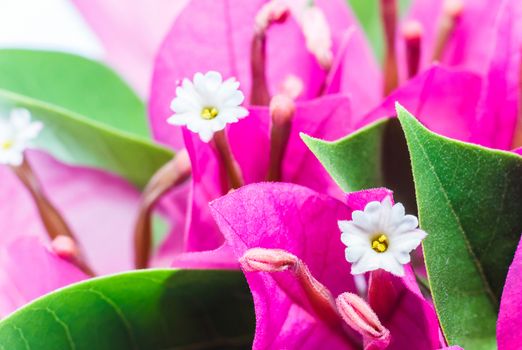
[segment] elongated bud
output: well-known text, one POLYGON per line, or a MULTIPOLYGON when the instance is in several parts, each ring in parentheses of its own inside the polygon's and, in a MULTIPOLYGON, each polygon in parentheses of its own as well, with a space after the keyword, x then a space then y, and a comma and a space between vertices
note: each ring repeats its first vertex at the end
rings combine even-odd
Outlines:
MULTIPOLYGON (((518 71, 519 77, 519 97, 518 116, 512 144, 512 149, 516 149, 522 147, 522 61, 520 61, 519 72, 518 71)), ((522 58, 522 47, 519 52, 519 54, 522 58)), ((518 153, 522 155, 522 152, 516 152, 518 153)))
POLYGON ((443 14, 439 26, 437 33, 437 37, 434 51, 433 56, 433 61, 440 61, 442 58, 446 47, 454 31, 459 19, 461 16, 464 9, 464 4, 462 0, 445 0, 443 8, 443 14))
POLYGON ((363 336, 364 342, 366 344, 378 342, 384 347, 379 347, 375 346, 375 348, 384 348, 390 343, 390 333, 388 329, 383 326, 375 313, 367 303, 363 299, 356 295, 351 293, 344 293, 337 297, 336 302, 337 308, 342 318, 351 328, 355 330, 363 336))
POLYGON ((417 21, 407 21, 402 28, 402 32, 405 43, 406 55, 408 74, 408 78, 412 78, 414 76, 418 73, 420 64, 421 56, 421 45, 423 33, 423 29, 421 24, 417 21))
POLYGON ((380 3, 381 16, 384 28, 385 42, 385 47, 384 78, 385 79, 384 86, 384 95, 386 96, 398 86, 398 72, 395 41, 396 37, 397 19, 397 0, 381 0, 380 3))
POLYGON ((244 271, 251 272, 278 272, 286 270, 296 265, 298 259, 293 255, 284 250, 274 249, 254 248, 247 251, 239 261, 244 271))
POLYGON ((334 300, 330 292, 326 287, 313 277, 305 263, 294 255, 284 250, 276 249, 254 248, 245 252, 239 261, 243 269, 248 272, 257 272, 280 273, 286 271, 292 274, 298 283, 307 299, 309 304, 317 316, 330 326, 333 331, 350 343, 356 348, 360 348, 360 342, 353 333, 348 332, 344 329, 342 320, 337 312, 334 300))
POLYGON ((153 208, 160 198, 169 190, 181 184, 189 178, 191 173, 191 166, 189 157, 186 150, 181 150, 173 159, 167 163, 156 172, 151 179, 143 192, 134 230, 134 251, 135 267, 139 269, 148 267, 151 252, 152 240, 152 212, 153 208))
POLYGON ((255 18, 255 23, 254 34, 251 45, 251 65, 252 85, 250 99, 250 105, 269 105, 270 96, 266 74, 266 33, 270 26, 275 23, 280 23, 286 20, 290 13, 288 6, 284 2, 273 0, 262 6, 255 18))
POLYGON ((282 177, 282 168, 284 156, 286 151, 292 127, 292 122, 296 109, 294 100, 284 95, 277 95, 270 101, 270 113, 272 121, 270 145, 270 154, 268 180, 271 181, 280 181, 282 177))
POLYGON ((332 37, 330 28, 327 20, 322 10, 318 6, 312 5, 310 6, 306 6, 301 16, 301 26, 306 42, 306 46, 310 53, 312 53, 321 67, 326 70, 330 69, 333 61, 332 42, 332 37))

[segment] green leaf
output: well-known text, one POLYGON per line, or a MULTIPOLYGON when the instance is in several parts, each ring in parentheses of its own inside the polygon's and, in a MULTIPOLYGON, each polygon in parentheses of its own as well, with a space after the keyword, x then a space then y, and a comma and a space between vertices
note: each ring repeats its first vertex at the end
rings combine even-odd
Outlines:
POLYGON ((120 77, 110 69, 100 63, 75 55, 57 52, 2 49, 0 53, 0 89, 5 90, 63 108, 68 110, 127 132, 144 137, 149 137, 149 133, 144 104, 140 99, 120 77))
POLYGON ((98 63, 67 54, 18 50, 0 50, 0 118, 8 118, 10 109, 20 107, 28 109, 32 114, 34 119, 41 121, 46 125, 35 143, 36 148, 44 150, 66 163, 102 169, 120 175, 138 187, 143 188, 158 169, 173 157, 173 153, 165 148, 155 144, 143 136, 148 135, 143 105, 136 95, 111 71, 98 63))
POLYGON ((301 134, 301 138, 344 192, 350 192, 383 185, 383 177, 381 169, 382 157, 382 143, 383 137, 388 120, 380 120, 353 133, 337 141, 330 142, 311 137, 305 134, 301 134))
POLYGON ((303 134, 302 139, 322 164, 343 191, 350 192, 384 186, 393 190, 395 199, 403 203, 409 212, 416 212, 413 182, 407 152, 407 148, 403 133, 397 120, 393 118, 380 120, 361 129, 339 140, 332 142, 316 139, 303 134))
POLYGON ((57 291, 35 301, 16 312, 0 323, 0 349, 19 350, 60 350, 65 349, 84 350, 130 350, 183 349, 251 349, 255 324, 253 303, 248 287, 242 273, 233 271, 143 270, 89 280, 57 291))
POLYGON ((428 234, 423 244, 429 279, 435 305, 445 336, 450 344, 456 344, 471 349, 496 349, 495 326, 500 298, 506 275, 522 231, 522 157, 511 153, 489 149, 449 139, 430 132, 403 108, 398 105, 397 110, 408 144, 415 183, 420 225, 428 234))

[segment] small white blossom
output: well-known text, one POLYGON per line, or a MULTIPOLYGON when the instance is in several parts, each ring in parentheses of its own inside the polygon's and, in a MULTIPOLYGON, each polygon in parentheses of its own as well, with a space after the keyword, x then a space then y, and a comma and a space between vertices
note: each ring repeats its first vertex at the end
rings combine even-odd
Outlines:
POLYGON ((31 116, 29 111, 25 109, 11 109, 9 120, 3 119, 0 118, 0 164, 5 164, 15 166, 19 166, 23 160, 23 153, 31 140, 37 137, 43 126, 43 124, 37 121, 31 123, 31 116))
POLYGON ((381 202, 374 201, 367 204, 363 211, 353 211, 351 221, 339 221, 338 224, 341 231, 341 240, 347 247, 345 251, 346 260, 352 264, 351 273, 355 275, 378 269, 383 269, 399 277, 404 275, 404 264, 410 263, 410 252, 416 248, 426 236, 426 232, 418 229, 418 219, 412 215, 405 215, 405 208, 400 202, 392 206, 391 199, 388 197, 381 202))
POLYGON ((239 83, 233 78, 223 81, 221 74, 215 71, 211 71, 204 74, 200 73, 196 73, 192 82, 188 79, 184 79, 181 85, 176 90, 176 95, 171 104, 171 109, 175 114, 168 119, 168 123, 175 125, 184 125, 191 131, 199 134, 202 141, 209 142, 212 138, 214 133, 224 129, 227 124, 236 122, 240 119, 248 116, 248 111, 241 106, 245 98, 243 94, 239 89, 239 83))

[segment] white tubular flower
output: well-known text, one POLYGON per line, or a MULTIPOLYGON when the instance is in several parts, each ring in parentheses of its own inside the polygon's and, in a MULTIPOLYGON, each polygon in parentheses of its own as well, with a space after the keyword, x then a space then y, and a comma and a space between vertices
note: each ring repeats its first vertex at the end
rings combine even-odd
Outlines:
POLYGON ((176 89, 176 95, 171 104, 171 109, 175 114, 168 119, 168 123, 175 125, 184 125, 191 131, 199 134, 202 141, 209 142, 212 138, 214 133, 224 129, 227 124, 236 122, 240 119, 246 117, 248 113, 247 109, 240 107, 244 100, 244 95, 239 89, 239 83, 233 78, 223 81, 221 74, 214 71, 210 71, 205 74, 199 73, 195 73, 193 81, 184 78, 181 86, 176 89))
POLYGON ((345 251, 346 260, 352 264, 351 273, 355 275, 378 269, 383 269, 397 276, 404 276, 404 264, 410 263, 410 252, 416 248, 426 236, 426 232, 418 229, 418 219, 412 215, 405 215, 405 208, 400 202, 392 206, 391 199, 388 197, 381 202, 374 201, 367 204, 363 211, 353 211, 352 216, 352 221, 339 221, 338 224, 341 231, 341 240, 347 247, 345 251))
POLYGON ((23 153, 32 139, 36 138, 43 127, 43 123, 36 121, 31 123, 31 115, 29 111, 25 109, 11 109, 9 120, 0 119, 0 164, 5 164, 15 166, 19 166, 23 160, 23 153))

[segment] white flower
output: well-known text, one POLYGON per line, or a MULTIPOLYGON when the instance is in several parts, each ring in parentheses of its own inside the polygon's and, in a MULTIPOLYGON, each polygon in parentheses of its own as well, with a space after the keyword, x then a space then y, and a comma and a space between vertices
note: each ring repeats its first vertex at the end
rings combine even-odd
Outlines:
POLYGON ((189 130, 193 132, 198 133, 202 141, 209 142, 212 138, 214 133, 224 129, 227 123, 233 123, 248 115, 248 111, 244 108, 240 106, 244 100, 244 95, 239 89, 239 83, 233 78, 223 81, 221 74, 214 71, 210 71, 205 74, 197 73, 194 76, 193 82, 185 78, 180 86, 176 90, 176 95, 171 104, 171 109, 175 114, 168 119, 168 123, 175 125, 186 125, 189 130))
POLYGON ((6 164, 14 166, 19 166, 23 160, 23 153, 31 140, 37 137, 43 126, 42 122, 31 122, 31 116, 29 111, 25 109, 11 109, 9 120, 0 118, 0 164, 6 164))
POLYGON ((352 216, 352 221, 339 221, 338 224, 341 231, 341 240, 347 247, 345 251, 346 260, 352 264, 351 274, 360 274, 380 268, 398 276, 404 276, 404 264, 411 262, 409 253, 417 247, 427 234, 418 228, 418 219, 412 215, 405 215, 405 208, 400 202, 392 206, 390 198, 386 197, 382 202, 373 201, 367 204, 363 211, 353 211, 352 216))

